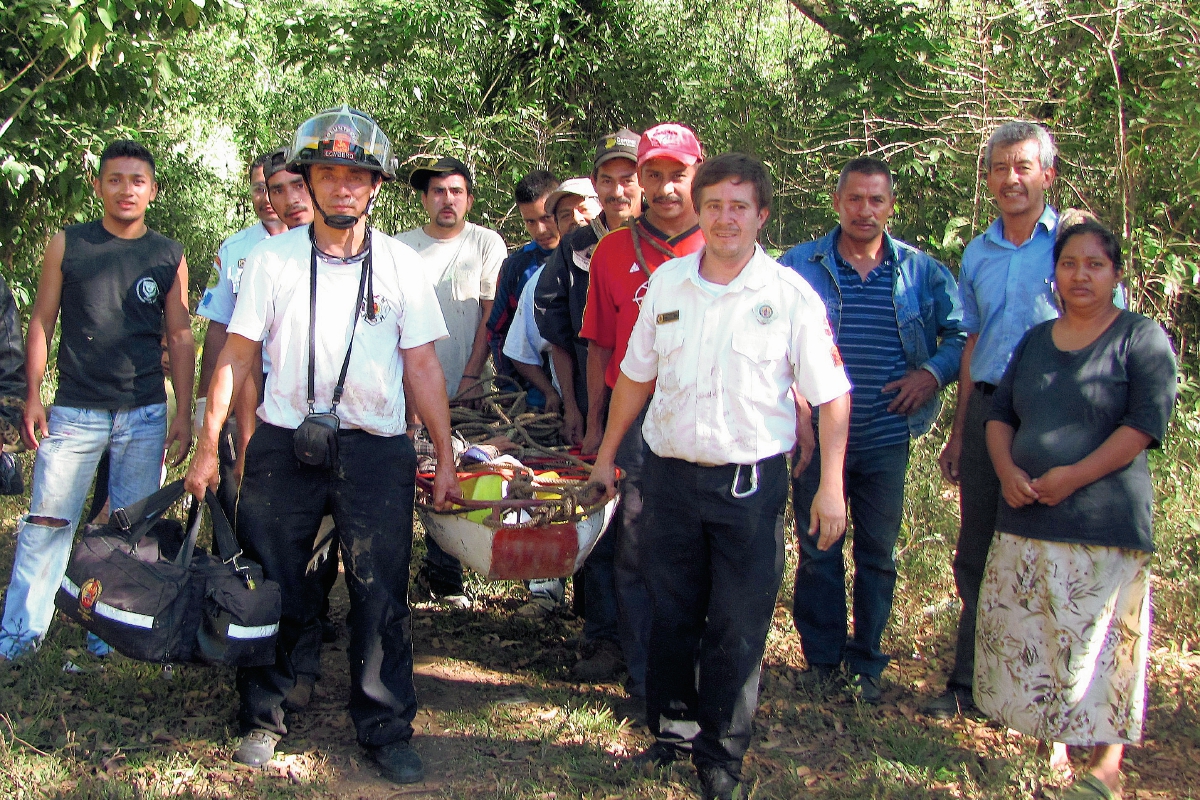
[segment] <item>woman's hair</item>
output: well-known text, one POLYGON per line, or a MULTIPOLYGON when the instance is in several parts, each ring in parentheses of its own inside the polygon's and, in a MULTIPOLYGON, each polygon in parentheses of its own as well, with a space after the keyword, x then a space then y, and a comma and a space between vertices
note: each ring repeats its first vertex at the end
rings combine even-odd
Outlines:
POLYGON ((1105 254, 1112 263, 1116 273, 1121 274, 1123 270, 1120 241, 1114 233, 1101 223, 1093 219, 1085 219, 1084 221, 1073 224, 1061 231, 1056 241, 1053 253, 1056 266, 1066 244, 1071 238, 1081 235, 1092 234, 1098 239, 1105 254))

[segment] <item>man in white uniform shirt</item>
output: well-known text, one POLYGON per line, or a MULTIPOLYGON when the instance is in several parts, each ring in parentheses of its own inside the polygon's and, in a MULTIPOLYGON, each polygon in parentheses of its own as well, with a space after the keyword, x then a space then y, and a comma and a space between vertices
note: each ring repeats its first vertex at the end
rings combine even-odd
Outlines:
POLYGON ((239 544, 281 588, 283 609, 275 664, 238 670, 242 740, 233 759, 257 767, 269 760, 286 728, 282 703, 297 679, 292 655, 297 641, 317 624, 317 607, 308 598, 320 590, 317 577, 304 574, 322 518, 331 513, 338 530, 350 599, 350 712, 359 740, 387 777, 400 783, 422 780, 422 763, 409 743, 416 709, 407 587, 411 549, 416 456, 405 430, 404 377, 411 379, 411 394, 440 457, 435 479, 434 502, 444 507, 447 495, 457 493, 444 380, 433 343, 447 334, 432 288, 421 276, 420 259, 410 248, 367 226, 366 213, 384 181, 395 177, 390 142, 370 117, 344 106, 318 114, 299 127, 290 150, 289 168, 303 175, 317 212, 314 223, 264 241, 251 256, 211 386, 202 435, 186 479, 187 489, 198 496, 216 483, 216 442, 232 398, 241 390, 261 348, 271 361, 258 426, 248 448, 237 514, 239 544))
MULTIPOLYGON (((436 343, 436 351, 444 373, 447 393, 453 399, 479 382, 489 354, 486 323, 491 313, 501 266, 507 255, 506 244, 497 232, 466 221, 474 202, 472 174, 466 165, 453 157, 431 157, 424 160, 410 173, 409 184, 419 192, 421 202, 430 220, 425 226, 397 234, 397 238, 421 255, 427 280, 433 286, 450 336, 436 343)), ((427 554, 416 581, 425 595, 460 609, 471 606, 465 591, 462 567, 456 558, 442 550, 431 537, 425 536, 427 554)))
POLYGON ((657 743, 635 759, 639 765, 665 766, 689 750, 700 777, 702 798, 728 800, 739 790, 742 760, 750 741, 762 657, 784 566, 783 515, 789 486, 786 455, 796 444, 796 407, 790 393, 794 385, 810 404, 821 407, 822 481, 812 505, 810 528, 831 544, 844 535, 846 516, 841 474, 849 421, 849 385, 819 297, 800 277, 771 260, 755 241, 770 212, 771 182, 764 165, 754 157, 731 152, 701 164, 690 189, 706 242, 704 249, 661 265, 651 277, 611 401, 608 422, 592 475, 614 495, 614 460, 624 434, 653 393, 643 428, 646 445, 640 557, 652 604, 647 675, 647 718, 657 743))

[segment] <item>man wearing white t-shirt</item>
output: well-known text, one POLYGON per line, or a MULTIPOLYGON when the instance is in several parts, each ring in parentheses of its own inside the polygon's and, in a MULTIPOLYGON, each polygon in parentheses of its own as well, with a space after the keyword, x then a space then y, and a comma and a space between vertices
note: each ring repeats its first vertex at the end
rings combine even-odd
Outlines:
POLYGON ((272 666, 238 669, 242 739, 233 759, 256 767, 268 762, 286 728, 282 703, 297 679, 292 656, 296 642, 317 624, 316 606, 307 598, 320 587, 305 570, 322 517, 331 514, 338 529, 350 599, 350 712, 359 742, 389 778, 402 783, 421 781, 424 767, 409 742, 416 709, 407 587, 411 549, 416 456, 406 432, 404 380, 440 457, 434 480, 434 504, 445 508, 447 495, 458 495, 444 382, 433 344, 447 334, 431 285, 421 278, 421 260, 410 248, 367 226, 366 215, 383 182, 395 177, 390 143, 371 118, 345 106, 320 113, 303 124, 294 137, 288 167, 304 176, 317 213, 313 223, 262 242, 252 253, 211 386, 202 435, 186 479, 187 490, 198 496, 216 483, 216 443, 232 397, 241 390, 261 348, 271 363, 258 416, 260 421, 248 448, 237 514, 239 544, 281 588, 283 608, 276 661, 272 666))
MULTIPOLYGON (((409 184, 419 192, 421 202, 430 219, 426 225, 398 234, 396 238, 421 254, 427 279, 434 288, 450 336, 438 342, 435 348, 445 376, 447 393, 452 399, 478 384, 489 354, 486 323, 492 310, 500 269, 508 251, 499 233, 465 220, 474 203, 472 174, 467 166, 456 158, 432 156, 421 161, 409 176, 409 184)), ((422 590, 441 602, 460 608, 469 608, 460 561, 439 547, 432 537, 426 536, 427 553, 417 580, 422 590)))
POLYGON ((478 382, 488 356, 486 322, 491 312, 501 265, 507 255, 506 244, 498 232, 466 221, 474 202, 472 174, 464 163, 452 157, 429 158, 411 172, 409 182, 419 193, 422 204, 430 219, 424 226, 397 234, 397 239, 413 248, 423 259, 426 275, 434 287, 450 336, 437 344, 437 352, 446 377, 447 391, 452 398, 478 382))

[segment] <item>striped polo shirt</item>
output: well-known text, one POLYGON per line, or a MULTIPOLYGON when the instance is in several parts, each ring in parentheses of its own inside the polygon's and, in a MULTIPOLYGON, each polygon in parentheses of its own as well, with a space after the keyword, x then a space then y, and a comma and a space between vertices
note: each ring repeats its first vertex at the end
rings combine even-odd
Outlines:
POLYGON ((904 376, 907 371, 907 361, 900 338, 893 295, 896 254, 889 249, 882 262, 863 279, 834 247, 841 301, 840 327, 837 333, 837 344, 853 387, 848 450, 855 451, 906 443, 909 437, 907 417, 888 411, 888 405, 897 397, 895 392, 881 393, 882 386, 904 376))

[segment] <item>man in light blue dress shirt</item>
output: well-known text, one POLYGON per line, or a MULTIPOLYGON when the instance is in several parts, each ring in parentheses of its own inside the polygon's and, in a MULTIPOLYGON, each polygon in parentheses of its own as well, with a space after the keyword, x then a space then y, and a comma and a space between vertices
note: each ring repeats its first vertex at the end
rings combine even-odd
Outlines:
POLYGON ((1056 146, 1045 128, 1029 122, 1009 122, 996 129, 986 145, 987 185, 1001 214, 985 232, 970 242, 964 253, 959 278, 963 307, 963 328, 969 333, 961 364, 956 411, 950 436, 939 461, 945 479, 960 486, 961 522, 954 563, 955 582, 962 606, 957 638, 955 663, 945 693, 925 707, 932 716, 948 717, 973 708, 972 692, 976 608, 988 550, 993 535, 1000 487, 987 450, 984 431, 992 393, 1004 373, 1016 346, 1029 327, 1058 316, 1051 280, 1058 215, 1044 198, 1055 177, 1056 146))

